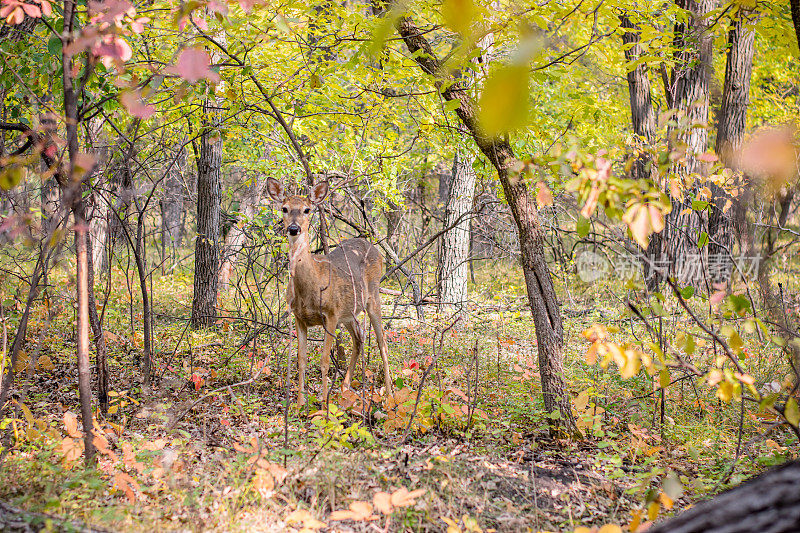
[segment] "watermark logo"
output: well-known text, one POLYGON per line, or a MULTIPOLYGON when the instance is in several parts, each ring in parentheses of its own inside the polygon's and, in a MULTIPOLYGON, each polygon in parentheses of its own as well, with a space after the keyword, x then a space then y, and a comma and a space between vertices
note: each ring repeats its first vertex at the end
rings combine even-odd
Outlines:
POLYGON ((632 255, 617 255, 607 258, 589 249, 578 252, 576 260, 577 273, 580 279, 587 284, 612 275, 623 281, 644 277, 643 272, 646 266, 648 271, 664 277, 674 277, 681 281, 702 279, 707 276, 709 282, 714 283, 726 281, 733 275, 737 274, 745 279, 752 279, 758 276, 761 257, 754 255, 748 256, 742 255, 733 259, 729 254, 708 254, 692 253, 684 255, 680 260, 664 259, 651 260, 642 254, 632 255))
POLYGON ((586 250, 579 253, 576 260, 577 272, 581 280, 587 283, 593 282, 607 275, 611 270, 611 266, 607 260, 603 256, 591 251, 586 250))

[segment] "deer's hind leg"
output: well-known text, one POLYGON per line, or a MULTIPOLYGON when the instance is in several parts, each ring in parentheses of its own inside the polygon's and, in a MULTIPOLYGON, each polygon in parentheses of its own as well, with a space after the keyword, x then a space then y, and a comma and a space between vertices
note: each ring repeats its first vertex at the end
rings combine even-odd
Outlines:
POLYGON ((330 360, 335 340, 335 332, 337 325, 337 321, 333 316, 328 316, 323 320, 324 336, 323 350, 321 356, 322 384, 322 393, 321 402, 327 403, 328 395, 328 377, 330 366, 330 360))
POLYGON ((385 376, 386 391, 391 393, 392 389, 392 384, 388 360, 388 348, 386 342, 382 325, 381 306, 380 298, 377 293, 376 289, 368 301, 366 310, 376 337, 383 364, 385 376))
POLYGON ((355 318, 345 324, 345 325, 352 339, 353 343, 352 353, 344 379, 344 387, 349 387, 355 370, 355 367, 360 356, 363 351, 363 343, 364 335, 361 327, 358 321, 355 318))

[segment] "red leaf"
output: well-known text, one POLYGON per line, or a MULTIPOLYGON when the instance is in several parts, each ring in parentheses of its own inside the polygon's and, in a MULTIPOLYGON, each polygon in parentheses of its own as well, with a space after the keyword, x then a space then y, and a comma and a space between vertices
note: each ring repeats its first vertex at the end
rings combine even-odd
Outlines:
POLYGON ((144 102, 140 91, 136 90, 122 92, 119 100, 132 116, 142 119, 146 119, 153 115, 155 111, 155 107, 144 102))
POLYGON ((206 79, 216 84, 220 79, 218 74, 214 72, 209 68, 210 62, 209 55, 205 50, 197 48, 190 48, 182 51, 177 62, 177 71, 180 76, 191 83, 194 83, 202 79, 206 79))

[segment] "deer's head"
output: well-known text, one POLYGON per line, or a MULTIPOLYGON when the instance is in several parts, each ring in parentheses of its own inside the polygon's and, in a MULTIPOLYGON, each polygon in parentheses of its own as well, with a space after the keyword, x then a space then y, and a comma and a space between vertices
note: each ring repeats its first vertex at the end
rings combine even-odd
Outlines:
POLYGON ((294 195, 286 197, 284 186, 275 179, 270 177, 267 181, 267 189, 270 196, 281 208, 284 227, 288 235, 289 243, 292 244, 302 236, 307 235, 313 206, 320 204, 326 197, 329 191, 329 181, 322 181, 313 187, 309 196, 305 197, 294 195))

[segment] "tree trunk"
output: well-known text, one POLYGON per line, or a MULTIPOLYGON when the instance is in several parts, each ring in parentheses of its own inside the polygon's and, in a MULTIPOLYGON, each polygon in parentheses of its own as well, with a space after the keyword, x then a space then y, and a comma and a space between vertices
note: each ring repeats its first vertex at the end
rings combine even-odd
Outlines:
POLYGON ((452 176, 447 194, 447 202, 444 207, 444 227, 454 227, 442 235, 439 241, 439 259, 437 267, 437 280, 440 300, 445 307, 461 309, 468 297, 469 254, 470 250, 470 218, 467 216, 472 209, 475 190, 476 176, 472 167, 473 157, 465 153, 457 152, 454 157, 452 176))
POLYGON ((185 196, 184 191, 183 174, 186 163, 186 148, 180 145, 176 159, 169 170, 164 182, 164 195, 160 202, 161 216, 161 253, 162 265, 166 264, 167 255, 171 254, 174 262, 176 248, 180 245, 185 196))
MULTIPOLYGON (((544 237, 537 210, 524 181, 518 178, 511 170, 517 161, 511 146, 506 139, 489 138, 482 134, 477 119, 477 108, 469 94, 457 80, 448 79, 437 83, 445 100, 460 102, 455 112, 472 136, 480 150, 496 169, 517 227, 520 245, 522 267, 537 336, 540 372, 545 409, 549 413, 556 412, 561 419, 550 419, 551 432, 560 428, 569 433, 577 432, 563 375, 563 325, 553 283, 544 255, 544 237)), ((424 33, 417 28, 409 17, 401 17, 397 22, 398 32, 417 63, 424 72, 436 78, 442 76, 443 69, 424 33)))
POLYGON ((228 232, 225 241, 219 273, 219 289, 224 291, 228 287, 231 275, 237 262, 237 256, 248 238, 243 226, 253 219, 257 213, 262 199, 267 177, 259 172, 255 172, 244 196, 239 205, 239 216, 228 232))
POLYGON ((648 533, 792 533, 800 531, 800 462, 794 461, 778 467, 693 507, 675 517, 649 529, 648 533))
POLYGON ((218 292, 219 250, 221 203, 221 171, 223 144, 218 128, 219 111, 208 100, 204 105, 204 115, 210 119, 204 126, 200 141, 200 156, 197 166, 198 173, 197 184, 197 234, 195 246, 195 268, 191 323, 194 328, 213 326, 216 320, 216 308, 218 292))
POLYGON ((89 323, 88 272, 88 229, 85 216, 85 203, 82 196, 83 176, 77 176, 75 165, 78 154, 78 99, 72 75, 72 57, 66 51, 74 25, 74 21, 77 10, 74 0, 64 0, 64 31, 62 55, 62 75, 67 144, 69 156, 69 176, 64 185, 66 188, 64 196, 67 207, 73 211, 75 220, 77 299, 78 303, 77 322, 77 360, 79 383, 79 394, 84 435, 85 462, 87 466, 93 465, 95 460, 93 441, 93 421, 91 405, 91 374, 89 362, 89 323))
MULTIPOLYGON (((384 211, 387 222, 386 240, 388 245, 397 257, 400 255, 400 248, 399 233, 400 225, 402 221, 403 211, 400 207, 391 200, 387 200, 387 207, 384 211)), ((388 259, 393 262, 390 257, 388 259)))
POLYGON ((709 92, 709 81, 711 69, 713 33, 708 30, 708 14, 713 6, 713 0, 677 0, 678 5, 690 12, 690 21, 676 25, 675 34, 677 59, 672 86, 668 88, 679 116, 686 116, 684 126, 678 133, 678 140, 681 146, 672 146, 673 150, 685 149, 684 162, 676 166, 675 173, 683 182, 683 198, 672 198, 673 209, 667 216, 663 238, 664 254, 669 260, 669 275, 676 277, 679 283, 704 289, 704 260, 698 242, 705 223, 703 214, 691 210, 691 197, 698 188, 696 180, 705 178, 706 166, 699 156, 707 150, 708 138, 709 92))
POLYGON ((790 6, 793 23, 794 28, 797 41, 800 47, 800 0, 790 0, 790 6))
POLYGON ((89 318, 93 336, 96 353, 97 389, 99 407, 103 415, 108 415, 109 399, 109 377, 107 361, 107 348, 100 319, 97 310, 94 288, 94 265, 91 250, 87 254, 87 263, 88 281, 87 283, 89 318))
MULTIPOLYGON (((637 179, 645 179, 651 176, 648 166, 652 159, 644 150, 655 141, 655 116, 652 104, 651 89, 647 66, 643 63, 636 66, 626 74, 628 83, 633 131, 636 137, 635 150, 635 162, 632 168, 632 178, 637 179)), ((642 55, 643 51, 640 44, 639 29, 630 19, 627 15, 623 14, 620 18, 620 26, 626 30, 622 36, 626 61, 632 63, 638 60, 642 55)))
MULTIPOLYGON (((744 179, 739 171, 735 155, 740 148, 745 135, 750 86, 755 46, 755 18, 752 12, 740 9, 733 25, 729 30, 726 67, 721 107, 719 113, 715 151, 723 164, 737 172, 739 180, 744 179)), ((732 267, 733 227, 732 213, 743 206, 732 206, 733 200, 739 205, 740 198, 733 199, 715 183, 710 185, 715 198, 709 210, 709 258, 725 258, 725 262, 713 259, 715 267, 710 273, 712 282, 728 281, 732 267), (730 201, 733 209, 725 209, 730 201)))
MULTIPOLYGON (((647 150, 655 141, 656 120, 652 103, 651 86, 647 66, 643 63, 636 66, 626 74, 628 84, 631 115, 634 138, 634 160, 631 172, 631 178, 639 180, 658 176, 651 155, 647 150)), ((661 233, 652 234, 647 250, 644 255, 643 266, 644 280, 649 290, 657 289, 660 277, 654 267, 660 260, 662 244, 661 233)), ((644 54, 640 42, 639 29, 625 13, 620 18, 620 26, 626 30, 622 37, 626 62, 633 63, 644 54)))

